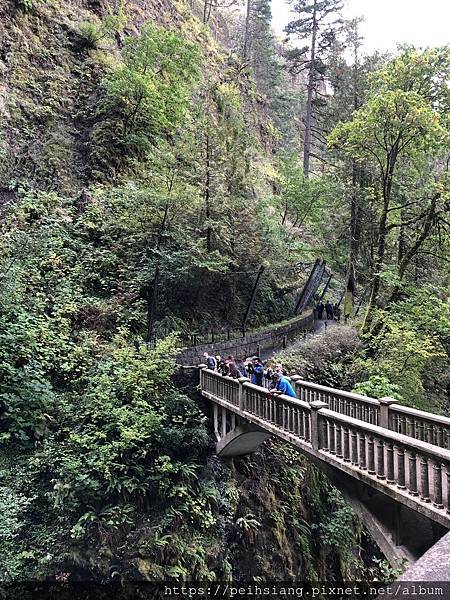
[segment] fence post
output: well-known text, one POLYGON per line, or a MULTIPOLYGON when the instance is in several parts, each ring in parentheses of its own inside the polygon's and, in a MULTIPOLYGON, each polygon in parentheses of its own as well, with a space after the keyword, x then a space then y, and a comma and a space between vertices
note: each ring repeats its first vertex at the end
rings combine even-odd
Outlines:
POLYGON ((291 379, 298 399, 301 399, 301 390, 297 382, 302 379, 300 375, 296 374, 297 375, 292 375, 290 379, 291 379))
POLYGON ((311 429, 310 433, 312 446, 314 450, 319 450, 321 441, 320 437, 319 424, 319 411, 324 408, 328 407, 327 403, 320 401, 314 401, 310 404, 311 410, 311 429))
POLYGON ((248 380, 246 377, 242 377, 238 379, 239 385, 238 401, 239 409, 243 411, 245 410, 244 407, 244 395, 245 397, 244 383, 248 382, 248 380))
POLYGON ((200 378, 200 390, 204 390, 204 380, 203 373, 205 372, 203 371, 207 369, 207 365, 205 364, 201 364, 197 367, 199 368, 200 378))
POLYGON ((379 399, 380 407, 380 419, 379 426, 389 430, 389 409, 392 404, 398 404, 398 401, 396 399, 388 397, 384 397, 379 399))

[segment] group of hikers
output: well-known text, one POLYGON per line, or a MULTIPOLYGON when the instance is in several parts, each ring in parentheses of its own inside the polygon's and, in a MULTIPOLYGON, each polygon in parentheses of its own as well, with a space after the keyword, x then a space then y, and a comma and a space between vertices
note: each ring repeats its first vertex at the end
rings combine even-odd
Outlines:
POLYGON ((271 393, 278 394, 283 394, 292 397, 296 397, 295 391, 286 375, 282 365, 270 360, 264 365, 263 361, 258 357, 250 357, 246 359, 235 358, 231 355, 226 358, 218 356, 213 356, 205 352, 203 356, 208 369, 215 371, 224 376, 228 376, 237 379, 244 377, 248 379, 255 385, 268 388, 271 393))
POLYGON ((342 312, 340 307, 338 303, 332 304, 329 299, 325 304, 321 301, 315 306, 316 318, 319 320, 323 320, 326 315, 326 320, 335 320, 338 322, 340 322, 342 312))
MULTIPOLYGON (((295 391, 282 365, 271 360, 264 363, 259 357, 255 356, 244 359, 232 357, 231 355, 226 358, 211 355, 207 352, 204 352, 203 356, 208 369, 219 373, 223 376, 226 376, 238 379, 243 377, 248 379, 255 385, 268 388, 271 393, 296 397, 295 391)), ((319 320, 334 320, 340 322, 342 312, 338 303, 333 304, 329 299, 325 304, 320 299, 315 308, 315 317, 319 320)))

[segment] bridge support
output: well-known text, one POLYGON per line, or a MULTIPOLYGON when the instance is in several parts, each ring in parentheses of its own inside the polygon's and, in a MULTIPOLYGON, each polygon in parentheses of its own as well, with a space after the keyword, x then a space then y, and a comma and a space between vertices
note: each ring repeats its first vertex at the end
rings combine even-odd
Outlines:
POLYGON ((217 455, 221 457, 234 457, 243 456, 255 452, 261 445, 265 441, 271 437, 271 435, 257 426, 250 424, 243 424, 234 428, 220 439, 216 446, 217 455))

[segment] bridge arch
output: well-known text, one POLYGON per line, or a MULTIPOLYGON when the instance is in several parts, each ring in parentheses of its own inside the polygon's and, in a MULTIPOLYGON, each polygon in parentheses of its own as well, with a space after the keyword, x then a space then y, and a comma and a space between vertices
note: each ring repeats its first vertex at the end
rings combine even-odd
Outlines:
POLYGON ((216 452, 219 457, 235 457, 247 455, 256 451, 261 445, 264 442, 271 437, 271 434, 259 427, 251 424, 244 424, 237 426, 217 442, 216 452))

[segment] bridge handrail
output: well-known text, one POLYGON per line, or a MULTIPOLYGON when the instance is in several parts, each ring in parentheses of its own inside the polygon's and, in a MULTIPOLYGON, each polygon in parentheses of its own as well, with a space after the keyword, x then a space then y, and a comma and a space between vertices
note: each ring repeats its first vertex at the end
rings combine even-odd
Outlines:
MULTIPOLYGON (((409 407, 401 405, 394 399, 384 398, 380 400, 302 380, 299 376, 293 375, 292 381, 299 396, 302 389, 309 389, 320 393, 318 399, 327 400, 329 404, 328 409, 334 413, 353 418, 358 421, 392 431, 399 435, 429 443, 434 447, 447 448, 450 444, 450 418, 409 407), (343 406, 334 400, 347 399, 351 402, 343 406), (409 418, 410 423, 404 420, 409 418)), ((204 369, 204 371, 223 381, 235 386, 239 386, 239 381, 227 376, 223 376, 215 371, 204 369)), ((263 394, 269 394, 268 389, 257 386, 242 377, 243 385, 263 394)), ((304 400, 287 397, 285 401, 293 405, 297 403, 311 403, 304 400)), ((297 404, 298 407, 307 408, 302 404, 297 404)))
POLYGON ((295 374, 292 378, 297 392, 300 396, 303 390, 311 390, 319 393, 319 398, 328 401, 330 409, 340 414, 355 417, 365 422, 384 427, 402 434, 408 430, 408 437, 425 440, 437 446, 446 448, 450 446, 450 418, 399 404, 396 399, 388 398, 383 398, 379 400, 362 395, 336 389, 305 381, 295 374), (344 406, 338 401, 344 399, 344 406), (408 417, 412 422, 405 422, 408 417))
POLYGON ((262 395, 268 396, 272 396, 274 398, 280 398, 285 402, 302 408, 306 410, 311 410, 311 405, 307 402, 282 394, 271 394, 270 391, 265 388, 262 388, 250 382, 244 382, 243 387, 247 389, 251 389, 257 392, 262 395))
POLYGON ((346 391, 337 389, 306 381, 301 379, 296 375, 290 377, 297 387, 301 386, 309 388, 339 396, 357 400, 378 407, 380 406, 380 401, 369 397, 351 392, 346 391))
POLYGON ((212 375, 221 380, 223 380, 231 382, 234 384, 238 385, 239 384, 239 380, 229 376, 220 374, 216 371, 207 368, 202 365, 200 365, 200 370, 205 373, 212 375))
POLYGON ((418 417, 423 420, 449 427, 450 427, 450 418, 440 415, 438 415, 399 404, 395 404, 390 407, 391 412, 418 417))
POLYGON ((319 410, 320 416, 339 422, 345 425, 348 425, 357 430, 366 433, 371 433, 378 438, 382 438, 387 441, 419 452, 426 455, 433 460, 437 458, 450 465, 450 450, 445 449, 411 437, 378 426, 363 422, 357 419, 340 414, 325 408, 319 410))

